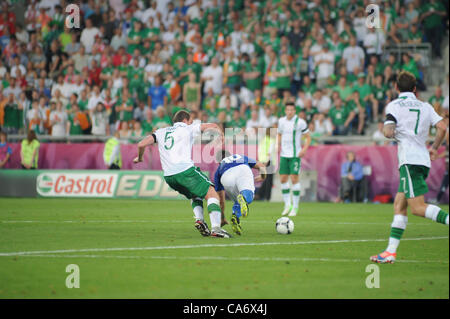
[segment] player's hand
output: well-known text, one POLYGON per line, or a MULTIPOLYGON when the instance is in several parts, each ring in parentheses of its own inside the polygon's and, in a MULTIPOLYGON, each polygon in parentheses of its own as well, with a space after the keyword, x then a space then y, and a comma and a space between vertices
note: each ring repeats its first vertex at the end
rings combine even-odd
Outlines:
POLYGON ((430 159, 433 161, 437 159, 437 150, 433 149, 435 148, 430 148, 429 151, 430 159))
POLYGON ((305 156, 306 152, 307 151, 302 150, 298 153, 298 157, 301 158, 305 156))
POLYGON ((265 179, 260 175, 259 175, 255 177, 254 180, 256 182, 261 182, 265 179))
POLYGON ((132 161, 136 164, 143 161, 143 159, 138 157, 137 157, 132 161))

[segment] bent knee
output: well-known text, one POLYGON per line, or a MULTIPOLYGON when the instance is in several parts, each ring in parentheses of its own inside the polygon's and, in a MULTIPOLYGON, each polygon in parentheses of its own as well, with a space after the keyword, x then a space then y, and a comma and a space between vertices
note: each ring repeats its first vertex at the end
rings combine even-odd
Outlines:
POLYGON ((411 213, 416 216, 420 216, 423 217, 425 216, 426 206, 427 205, 418 205, 416 206, 412 206, 411 209, 411 213))

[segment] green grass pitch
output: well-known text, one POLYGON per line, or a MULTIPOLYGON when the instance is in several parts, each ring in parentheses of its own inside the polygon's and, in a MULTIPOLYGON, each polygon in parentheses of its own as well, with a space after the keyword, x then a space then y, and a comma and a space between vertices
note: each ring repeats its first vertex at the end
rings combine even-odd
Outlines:
MULTIPOLYGON (((0 199, 0 298, 277 298, 449 298, 449 227, 410 215, 409 223, 398 251, 398 262, 392 265, 379 265, 380 288, 366 288, 366 277, 372 274, 366 271, 370 256, 382 251, 386 246, 392 219, 392 205, 309 203, 301 203, 301 215, 292 218, 295 223, 295 231, 290 235, 280 235, 275 232, 275 222, 280 216, 282 203, 251 203, 249 217, 242 219, 243 235, 229 239, 203 238, 195 229, 192 211, 187 201, 106 200, 74 199, 0 199), (78 265, 80 272, 80 288, 66 288, 66 267, 69 263, 78 265)), ((229 202, 226 210, 229 216, 231 207, 229 202)), ((224 227, 231 232, 231 226, 224 227)))

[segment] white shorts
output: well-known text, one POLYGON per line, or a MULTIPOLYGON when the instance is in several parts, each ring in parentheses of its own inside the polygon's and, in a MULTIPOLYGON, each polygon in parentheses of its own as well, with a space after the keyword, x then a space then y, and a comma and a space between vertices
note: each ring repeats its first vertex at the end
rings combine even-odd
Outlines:
POLYGON ((236 201, 238 196, 242 190, 250 190, 255 193, 254 178, 251 168, 247 165, 238 165, 227 170, 221 177, 220 181, 231 200, 236 201))

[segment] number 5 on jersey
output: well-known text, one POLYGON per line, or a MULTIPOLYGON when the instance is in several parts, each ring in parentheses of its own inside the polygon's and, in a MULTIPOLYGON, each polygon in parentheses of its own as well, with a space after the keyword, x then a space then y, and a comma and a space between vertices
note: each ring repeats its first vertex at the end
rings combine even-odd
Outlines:
POLYGON ((174 137, 170 135, 170 134, 174 133, 172 132, 167 131, 165 135, 164 146, 164 147, 166 150, 170 150, 173 147, 174 143, 174 137))

